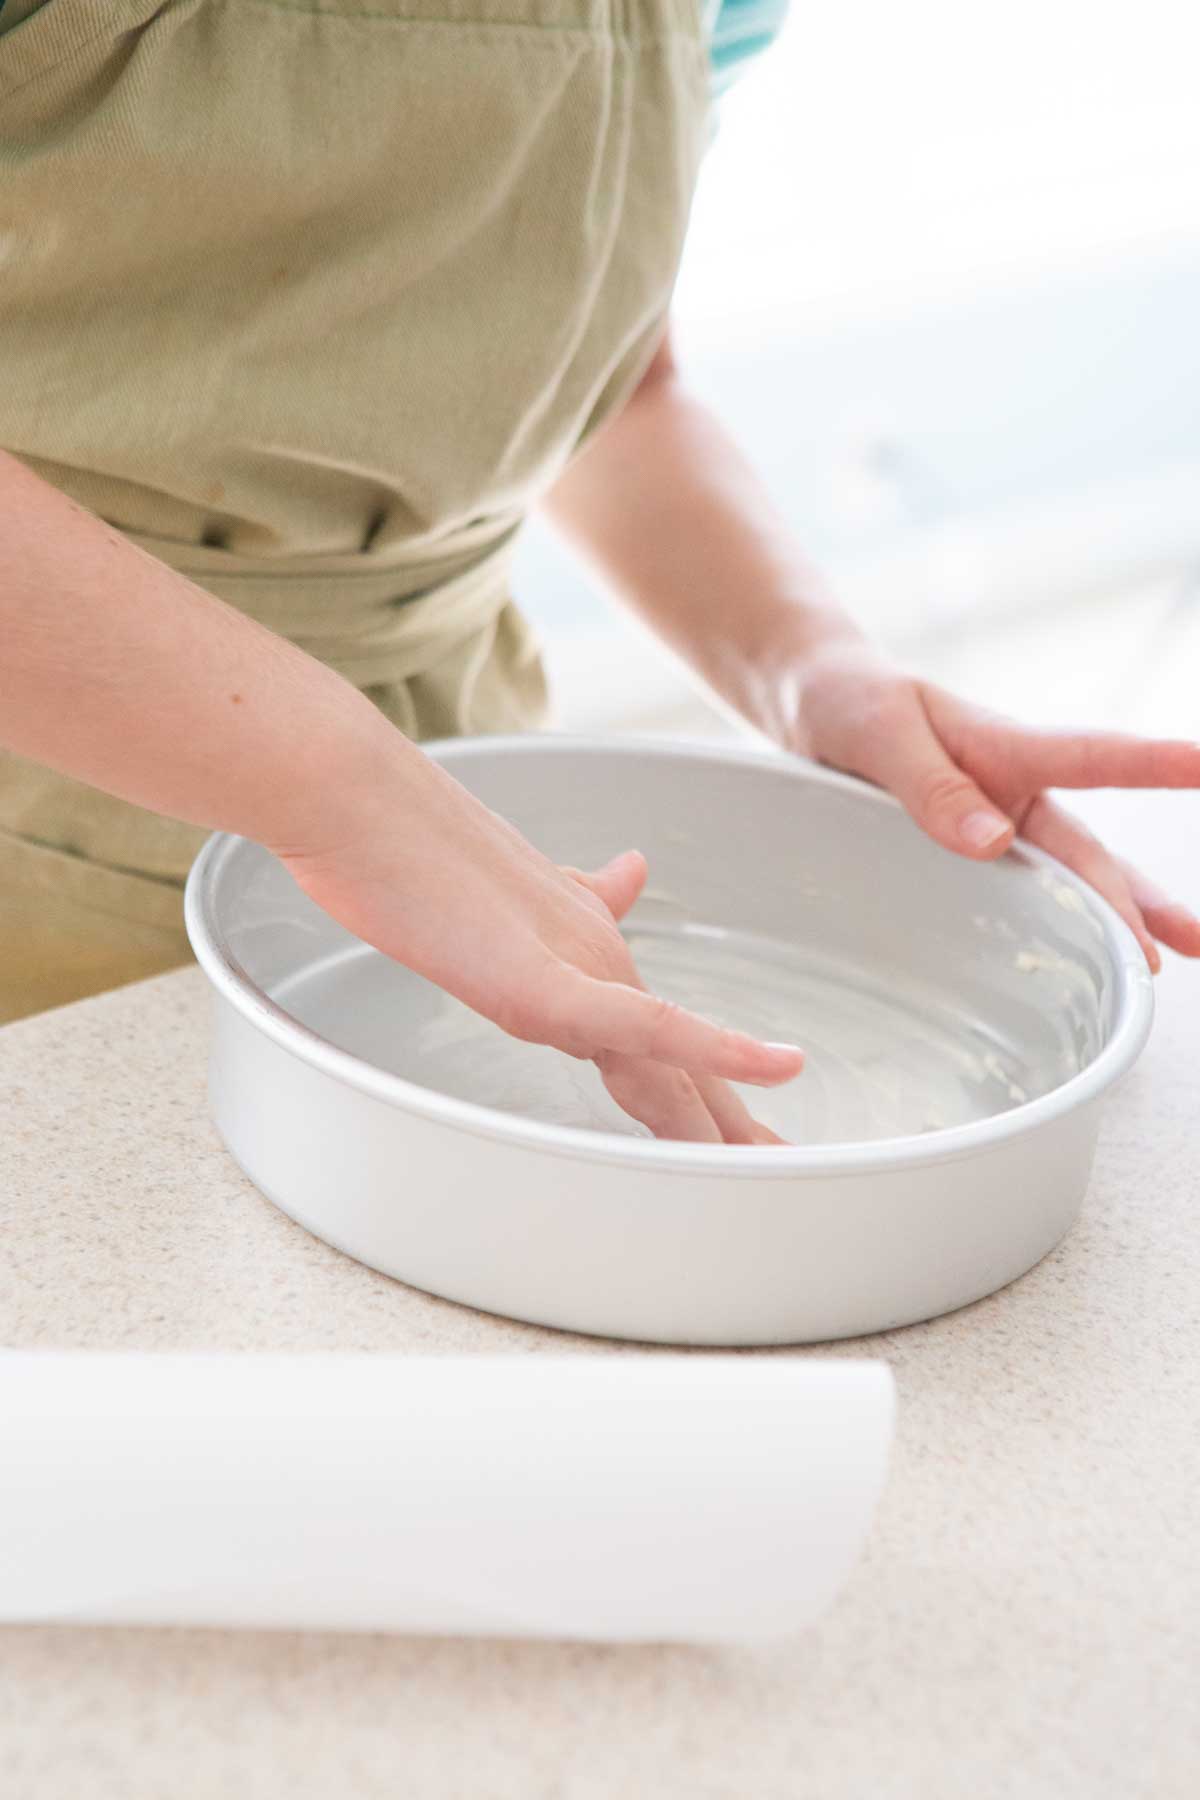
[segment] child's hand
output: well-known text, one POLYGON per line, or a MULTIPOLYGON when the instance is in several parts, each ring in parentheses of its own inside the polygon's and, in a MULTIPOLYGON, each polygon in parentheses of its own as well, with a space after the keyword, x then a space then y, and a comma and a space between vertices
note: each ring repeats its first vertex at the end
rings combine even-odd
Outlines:
POLYGON ((611 1096, 659 1137, 727 1143, 780 1143, 774 1132, 754 1122, 728 1080, 772 1087, 795 1076, 803 1064, 802 1052, 724 1029, 646 992, 616 922, 632 907, 646 879, 646 863, 637 852, 625 852, 591 875, 555 865, 431 761, 392 734, 401 762, 347 799, 335 839, 275 849, 300 885, 320 906, 366 942, 414 969, 514 1036, 595 1061, 611 1096))
POLYGON ((963 701, 937 686, 906 676, 863 642, 847 642, 819 653, 800 673, 796 727, 786 747, 870 780, 892 792, 937 843, 975 859, 993 859, 1009 847, 1016 833, 1045 849, 1086 879, 1132 927, 1155 973, 1162 966, 1155 939, 1188 956, 1200 956, 1200 921, 1108 850, 1045 792, 1052 788, 1130 787, 1179 788, 1200 786, 1200 744, 1183 741, 1153 741, 1119 734, 1054 732, 1032 729, 963 701))

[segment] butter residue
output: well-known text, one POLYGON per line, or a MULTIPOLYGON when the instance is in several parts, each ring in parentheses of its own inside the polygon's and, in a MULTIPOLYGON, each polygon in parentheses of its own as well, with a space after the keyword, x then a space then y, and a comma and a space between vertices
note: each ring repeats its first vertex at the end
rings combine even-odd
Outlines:
MULTIPOLYGON (((862 967, 824 953, 819 946, 761 940, 659 914, 653 909, 624 931, 647 987, 708 1017, 767 1039, 799 1042, 807 1052, 803 1074, 779 1089, 741 1088, 752 1115, 792 1143, 852 1142, 929 1133, 992 1116, 1058 1084, 1070 1042, 1045 1029, 1032 1044, 1016 1046, 975 1016, 984 1008, 958 999, 952 977, 928 984, 901 969, 862 967)), ((593 1065, 506 1038, 497 1028, 444 996, 410 1047, 409 1078, 474 1101, 550 1122, 635 1135, 646 1134, 610 1100, 593 1065)), ((672 897, 657 889, 652 899, 672 905, 672 897)))
POLYGON ((1096 914, 1076 888, 1061 880, 1052 870, 1041 868, 1037 872, 1038 885, 1060 908, 1084 920, 1094 935, 1103 938, 1103 928, 1096 914))

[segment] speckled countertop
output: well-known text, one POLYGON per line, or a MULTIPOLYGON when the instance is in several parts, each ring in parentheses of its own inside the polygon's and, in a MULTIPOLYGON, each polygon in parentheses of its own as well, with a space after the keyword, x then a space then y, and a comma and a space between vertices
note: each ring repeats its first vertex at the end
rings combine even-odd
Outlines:
MULTIPOLYGON (((284 1634, 45 1627, 0 1630, 0 1792, 14 1800, 450 1800, 809 1800, 1094 1800, 1194 1800, 1200 1781, 1200 974, 1173 961, 1159 985, 1159 1017, 1149 1050, 1110 1102, 1084 1218, 1058 1250, 1012 1288, 943 1320, 818 1353, 886 1356, 896 1374, 901 1409, 893 1472, 866 1556, 825 1622, 791 1646, 729 1651, 284 1634)), ((205 1115, 206 987, 191 969, 0 1030, 0 1344, 37 1346, 621 1353, 621 1348, 501 1322, 403 1288, 316 1242, 256 1194, 221 1149, 205 1115)), ((1154 834, 1160 875, 1197 865, 1195 805, 1164 815, 1157 801, 1126 821, 1125 843, 1154 834)))

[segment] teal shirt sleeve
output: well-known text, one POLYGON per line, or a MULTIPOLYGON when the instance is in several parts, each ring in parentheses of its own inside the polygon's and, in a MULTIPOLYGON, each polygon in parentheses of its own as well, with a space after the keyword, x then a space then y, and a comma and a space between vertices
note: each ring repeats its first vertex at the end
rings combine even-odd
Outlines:
POLYGON ((719 98, 745 70, 755 57, 768 47, 780 32, 790 0, 706 0, 706 23, 709 37, 710 81, 714 99, 719 98))

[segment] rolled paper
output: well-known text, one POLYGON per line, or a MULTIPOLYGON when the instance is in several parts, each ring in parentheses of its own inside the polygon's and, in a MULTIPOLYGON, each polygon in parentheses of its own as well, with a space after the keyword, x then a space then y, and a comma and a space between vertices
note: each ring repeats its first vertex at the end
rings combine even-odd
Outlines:
POLYGON ((388 1354, 253 1355, 0 1351, 0 1620, 343 1629, 615 1641, 748 1641, 787 1635, 811 1623, 834 1597, 860 1551, 885 1475, 895 1406, 890 1373, 882 1362, 699 1354, 533 1355, 427 1358, 388 1354))

